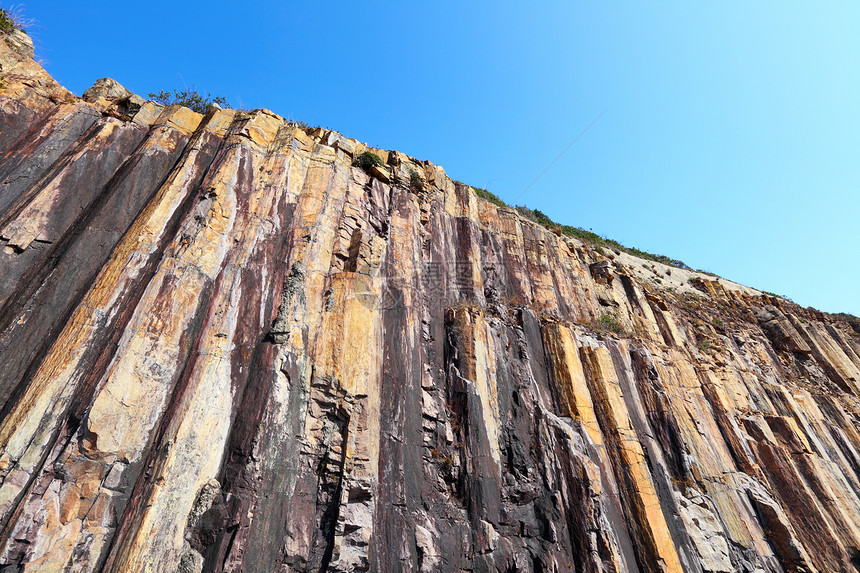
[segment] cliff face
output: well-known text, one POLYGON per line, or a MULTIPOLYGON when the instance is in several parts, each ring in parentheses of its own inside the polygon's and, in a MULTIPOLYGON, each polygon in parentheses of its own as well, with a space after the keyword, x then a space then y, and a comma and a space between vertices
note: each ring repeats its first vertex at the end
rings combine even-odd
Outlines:
POLYGON ((437 166, 377 149, 387 164, 370 175, 350 165, 364 145, 326 130, 300 128, 263 109, 247 113, 214 108, 205 115, 140 100, 112 82, 101 82, 81 101, 62 89, 32 59, 26 36, 0 36, 0 238, 0 569, 14 571, 688 571, 854 571, 860 561, 860 339, 847 323, 724 280, 589 247, 484 201, 437 166))

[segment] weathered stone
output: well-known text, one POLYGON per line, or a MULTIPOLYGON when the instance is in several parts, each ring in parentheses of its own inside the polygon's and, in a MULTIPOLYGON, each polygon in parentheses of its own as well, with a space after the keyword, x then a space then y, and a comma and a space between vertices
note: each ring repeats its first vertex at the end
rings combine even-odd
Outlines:
POLYGON ((721 573, 730 573, 736 570, 731 560, 731 552, 725 537, 724 530, 717 517, 710 509, 701 495, 688 500, 681 492, 675 492, 679 502, 681 515, 689 535, 694 544, 700 558, 701 567, 704 572, 721 573))
MULTIPOLYGON (((88 89, 81 96, 83 100, 92 103, 96 102, 100 99, 107 99, 111 100, 128 98, 134 95, 117 81, 110 78, 102 78, 98 80, 88 89)), ((143 103, 141 99, 140 103, 143 103)))
POLYGON ((391 183, 391 177, 389 172, 386 168, 376 165, 372 165, 370 169, 370 173, 375 177, 385 183, 391 183))
POLYGON ((756 316, 763 330, 777 349, 792 352, 798 352, 804 354, 811 354, 811 350, 807 344, 785 315, 781 311, 771 306, 769 306, 757 312, 756 316))

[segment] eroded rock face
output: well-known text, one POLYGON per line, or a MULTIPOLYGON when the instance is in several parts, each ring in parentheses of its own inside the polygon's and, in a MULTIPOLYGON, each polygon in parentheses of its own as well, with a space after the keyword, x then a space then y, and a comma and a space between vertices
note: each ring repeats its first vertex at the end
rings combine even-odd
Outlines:
POLYGON ((435 165, 379 149, 386 165, 370 176, 350 164, 366 146, 327 130, 300 128, 263 109, 248 113, 214 109, 205 117, 182 108, 131 101, 123 87, 104 81, 83 101, 69 97, 36 63, 0 35, 0 63, 16 72, 0 95, 0 405, 0 567, 32 571, 689 571, 853 571, 860 555, 859 340, 847 323, 722 280, 592 248, 549 231, 479 198, 435 165))

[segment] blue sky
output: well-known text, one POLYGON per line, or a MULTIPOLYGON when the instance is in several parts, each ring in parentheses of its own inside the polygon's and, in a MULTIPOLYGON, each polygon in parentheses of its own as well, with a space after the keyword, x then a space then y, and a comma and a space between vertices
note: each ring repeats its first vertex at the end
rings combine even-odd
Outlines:
POLYGON ((111 76, 138 94, 193 85, 248 108, 266 107, 286 117, 328 127, 376 146, 398 150, 443 166, 453 178, 491 190, 506 201, 540 209, 559 222, 583 227, 643 250, 663 254, 742 283, 789 297, 804 306, 860 315, 860 225, 860 2, 847 2, 477 2, 149 2, 142 4, 44 2, 24 4, 25 13, 38 21, 31 31, 45 66, 61 83, 79 95, 99 77, 111 76), (530 188, 529 184, 599 115, 598 121, 530 188))

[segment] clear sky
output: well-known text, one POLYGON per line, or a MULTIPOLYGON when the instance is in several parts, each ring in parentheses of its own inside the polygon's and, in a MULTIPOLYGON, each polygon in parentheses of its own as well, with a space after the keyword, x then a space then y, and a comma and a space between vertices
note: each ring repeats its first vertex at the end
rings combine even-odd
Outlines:
POLYGON ((442 165, 453 178, 492 191, 506 201, 540 209, 559 222, 585 228, 640 249, 684 260, 688 265, 831 312, 860 312, 860 2, 725 1, 491 2, 246 2, 30 2, 23 9, 38 22, 31 31, 46 69, 78 95, 100 77, 111 76, 138 94, 188 86, 225 96, 232 105, 269 108, 282 116, 332 128, 375 146, 393 149, 442 165), (593 126, 530 188, 529 184, 599 115, 593 126))

